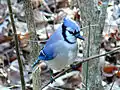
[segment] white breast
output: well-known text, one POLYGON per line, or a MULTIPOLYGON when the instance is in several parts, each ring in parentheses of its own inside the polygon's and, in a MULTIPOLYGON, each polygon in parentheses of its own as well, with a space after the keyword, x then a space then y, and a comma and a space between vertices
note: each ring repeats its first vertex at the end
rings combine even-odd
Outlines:
POLYGON ((77 43, 73 44, 70 44, 64 41, 62 41, 56 44, 59 44, 57 46, 59 47, 56 47, 56 50, 58 54, 57 54, 56 58, 53 59, 55 60, 48 61, 49 68, 50 67, 53 69, 58 70, 62 69, 66 66, 72 63, 77 55, 77 43))

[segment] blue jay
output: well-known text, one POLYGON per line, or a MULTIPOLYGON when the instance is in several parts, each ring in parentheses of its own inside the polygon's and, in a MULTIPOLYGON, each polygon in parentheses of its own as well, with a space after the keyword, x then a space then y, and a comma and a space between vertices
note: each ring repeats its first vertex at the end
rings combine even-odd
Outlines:
POLYGON ((48 66, 52 69, 56 70, 60 70, 65 67, 65 66, 70 64, 73 63, 74 60, 77 55, 77 38, 82 39, 80 40, 84 40, 84 39, 80 34, 80 28, 78 24, 73 20, 67 17, 65 17, 63 21, 63 22, 53 34, 49 39, 44 47, 40 52, 40 56, 39 54, 38 58, 34 63, 32 67, 34 68, 41 60, 46 61, 47 64, 48 62, 48 66))

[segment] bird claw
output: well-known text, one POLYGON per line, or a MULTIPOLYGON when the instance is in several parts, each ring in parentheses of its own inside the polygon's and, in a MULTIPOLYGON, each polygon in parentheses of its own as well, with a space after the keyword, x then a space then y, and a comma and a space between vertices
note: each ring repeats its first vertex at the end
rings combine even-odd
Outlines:
POLYGON ((52 76, 51 76, 50 80, 51 84, 56 81, 55 80, 52 76))
POLYGON ((53 71, 50 67, 49 71, 50 73, 50 81, 52 84, 55 80, 53 77, 53 71))
POLYGON ((74 63, 69 66, 74 70, 76 70, 81 67, 82 63, 81 64, 77 64, 77 62, 74 63))

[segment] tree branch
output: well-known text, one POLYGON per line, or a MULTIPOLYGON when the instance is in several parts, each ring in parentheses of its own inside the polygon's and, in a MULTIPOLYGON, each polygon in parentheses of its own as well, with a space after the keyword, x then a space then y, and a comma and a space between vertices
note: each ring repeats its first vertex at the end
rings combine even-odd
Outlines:
MULTIPOLYGON (((73 69, 71 68, 73 67, 69 67, 74 64, 75 65, 77 66, 81 64, 82 63, 95 59, 100 57, 103 56, 107 55, 108 54, 114 53, 116 51, 120 50, 120 47, 117 48, 108 52, 104 54, 96 55, 89 57, 80 61, 75 64, 75 63, 72 64, 63 71, 54 77, 52 78, 55 79, 56 79, 63 75, 67 72, 73 69)), ((42 87, 42 89, 49 85, 51 82, 50 80, 47 84, 42 87)), ((99 59, 97 59, 97 60, 98 60, 99 59)))

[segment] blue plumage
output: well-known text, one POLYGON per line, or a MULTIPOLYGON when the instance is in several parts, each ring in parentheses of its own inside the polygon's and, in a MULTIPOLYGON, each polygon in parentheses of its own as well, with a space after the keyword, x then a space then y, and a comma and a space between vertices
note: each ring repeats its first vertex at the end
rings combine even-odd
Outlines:
POLYGON ((73 20, 66 17, 65 19, 64 17, 64 22, 63 22, 65 26, 70 28, 71 31, 76 31, 74 30, 79 31, 80 31, 80 28, 78 24, 74 21, 73 20))
POLYGON ((49 39, 44 47, 40 52, 40 55, 39 55, 37 60, 35 62, 32 67, 36 66, 36 64, 38 64, 40 60, 48 61, 48 64, 52 64, 50 66, 54 68, 54 69, 56 68, 58 69, 57 67, 59 67, 59 69, 65 66, 66 65, 70 63, 68 62, 72 63, 74 58, 76 57, 77 53, 77 45, 76 38, 79 38, 83 40, 85 39, 80 35, 80 28, 78 24, 74 21, 66 17, 67 18, 64 18, 63 22, 59 27, 53 34, 49 39))

